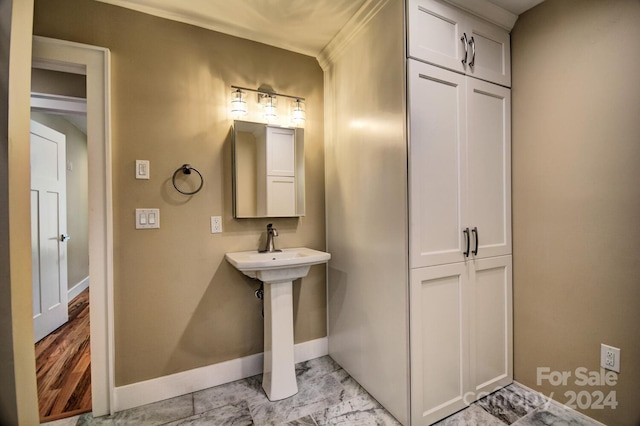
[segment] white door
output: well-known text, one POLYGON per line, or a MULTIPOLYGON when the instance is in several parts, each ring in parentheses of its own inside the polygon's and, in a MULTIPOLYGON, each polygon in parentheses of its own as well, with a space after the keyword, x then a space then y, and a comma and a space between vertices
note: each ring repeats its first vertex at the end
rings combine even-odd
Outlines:
POLYGON ((466 13, 454 6, 438 0, 409 0, 408 5, 408 56, 432 64, 506 86, 511 86, 510 63, 510 36, 507 31, 488 22, 466 13))
POLYGON ((441 66, 459 72, 465 72, 471 53, 468 46, 468 42, 471 36, 469 33, 465 33, 467 16, 459 9, 451 5, 434 0, 409 0, 408 5, 408 43, 409 57, 441 66))
POLYGON ((429 425, 469 405, 467 398, 473 388, 470 382, 469 333, 469 288, 470 284, 469 269, 464 262, 449 264, 411 270, 410 285, 411 381, 412 425, 429 425))
POLYGON ((409 158, 410 188, 410 263, 412 268, 464 261, 468 234, 463 234, 469 223, 467 204, 466 126, 466 76, 413 60, 409 60, 408 72, 410 116, 410 154, 409 158))
POLYGON ((466 73, 477 78, 506 86, 511 86, 510 47, 510 36, 508 32, 503 29, 482 20, 469 18, 466 22, 469 26, 465 29, 467 35, 471 40, 471 44, 469 54, 469 65, 466 70, 466 73))
POLYGON ((65 159, 66 153, 65 136, 36 122, 31 121, 31 220, 33 311, 35 342, 39 341, 60 326, 68 321, 67 272, 66 243, 66 182, 65 159))
POLYGON ((472 245, 471 255, 477 258, 484 258, 511 254, 511 115, 510 90, 506 88, 472 78, 467 78, 467 130, 468 191, 470 214, 471 241, 472 245))
POLYGON ((494 391, 509 384, 513 381, 513 355, 512 282, 512 256, 502 256, 492 258, 476 260, 470 263, 472 267, 469 302, 470 300, 470 374, 474 398, 494 391))

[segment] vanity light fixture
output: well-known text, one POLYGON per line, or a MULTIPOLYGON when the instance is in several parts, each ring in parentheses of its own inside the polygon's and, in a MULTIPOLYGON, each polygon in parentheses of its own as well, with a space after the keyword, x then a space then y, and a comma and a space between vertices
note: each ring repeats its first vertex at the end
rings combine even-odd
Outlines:
POLYGON ((247 114, 247 104, 245 94, 245 92, 238 88, 237 88, 232 91, 231 111, 234 117, 239 117, 247 114))
POLYGON ((297 124, 303 124, 305 120, 306 116, 305 111, 305 106, 304 102, 300 99, 296 99, 293 109, 292 118, 293 122, 297 124))
POLYGON ((257 93, 258 105, 262 107, 265 121, 270 122, 275 122, 278 118, 278 102, 282 108, 290 114, 288 120, 300 126, 304 124, 306 116, 305 111, 305 98, 301 97, 277 93, 271 90, 261 89, 253 89, 231 85, 232 91, 231 112, 234 117, 239 117, 248 113, 248 109, 246 93, 251 92, 257 93), (287 103, 283 104, 285 98, 291 100, 287 103))
POLYGON ((260 102, 263 106, 264 110, 264 116, 267 122, 271 122, 277 118, 277 101, 275 96, 271 94, 259 94, 260 102))

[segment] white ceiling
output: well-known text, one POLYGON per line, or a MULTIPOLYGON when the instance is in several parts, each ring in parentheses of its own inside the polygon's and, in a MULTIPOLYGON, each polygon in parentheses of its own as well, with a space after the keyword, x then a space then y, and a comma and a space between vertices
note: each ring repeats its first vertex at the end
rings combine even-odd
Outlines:
MULTIPOLYGON (((238 37, 256 41, 311 56, 317 56, 347 22, 367 0, 184 0, 98 0, 108 3, 136 10, 165 18, 187 23, 238 37)), ((489 0, 490 2, 518 15, 544 0, 489 0)))

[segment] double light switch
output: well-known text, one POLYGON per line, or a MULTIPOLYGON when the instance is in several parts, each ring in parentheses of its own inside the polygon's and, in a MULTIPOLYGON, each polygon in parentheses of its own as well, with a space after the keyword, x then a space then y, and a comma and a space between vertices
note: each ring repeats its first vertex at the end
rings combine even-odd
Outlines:
POLYGON ((160 224, 159 209, 136 209, 136 229, 149 229, 160 228, 160 224))

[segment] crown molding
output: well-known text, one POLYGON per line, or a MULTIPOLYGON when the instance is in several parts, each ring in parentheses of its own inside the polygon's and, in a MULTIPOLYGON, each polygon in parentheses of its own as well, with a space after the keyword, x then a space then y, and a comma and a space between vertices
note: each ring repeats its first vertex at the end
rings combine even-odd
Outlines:
POLYGON ((341 55, 351 42, 366 26, 390 0, 367 0, 363 5, 318 55, 316 58, 325 72, 337 58, 341 55))
POLYGON ((494 24, 510 32, 519 16, 492 3, 487 0, 443 0, 455 6, 494 24))

